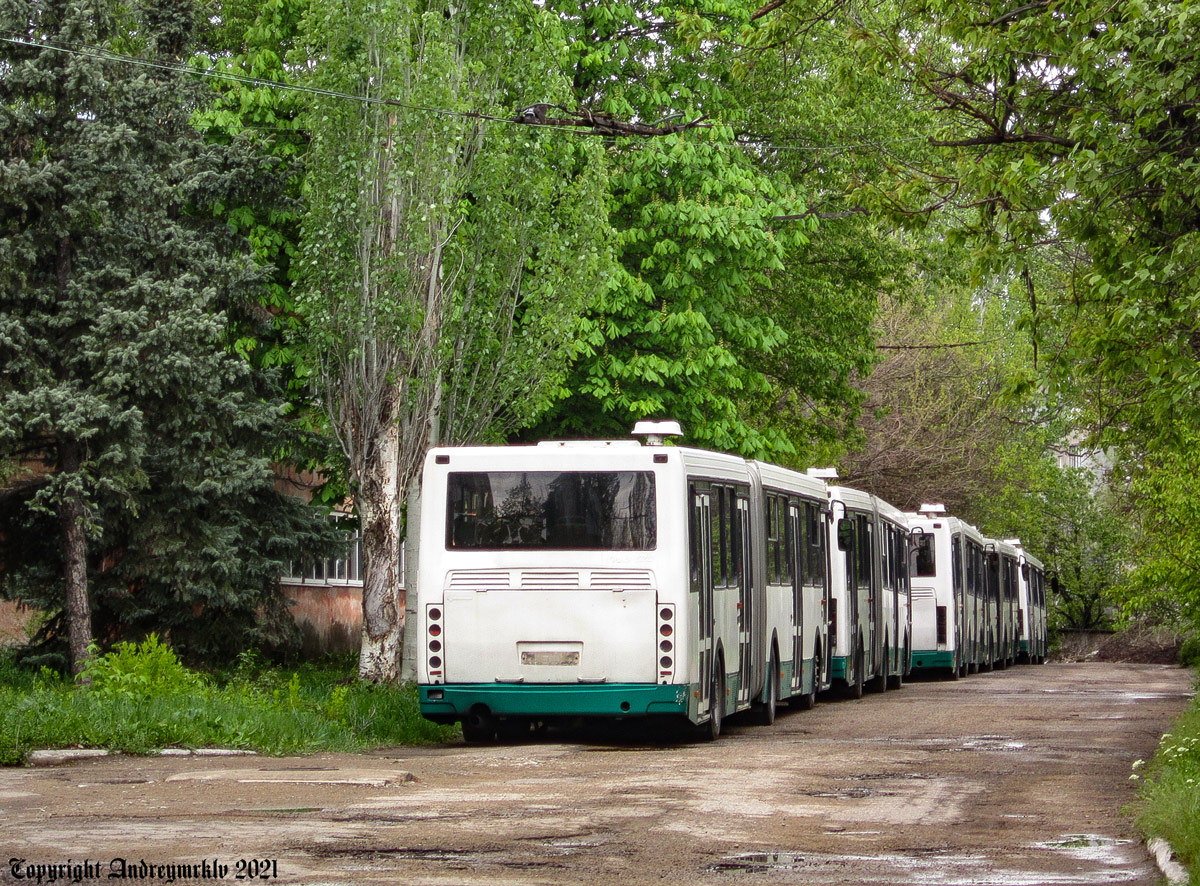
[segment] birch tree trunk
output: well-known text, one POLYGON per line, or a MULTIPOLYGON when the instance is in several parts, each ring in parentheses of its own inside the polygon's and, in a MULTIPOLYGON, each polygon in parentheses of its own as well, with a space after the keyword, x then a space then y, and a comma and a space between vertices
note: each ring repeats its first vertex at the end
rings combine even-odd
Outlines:
POLYGON ((419 597, 419 533, 422 509, 422 484, 419 476, 409 485, 406 513, 406 534, 403 542, 405 553, 405 625, 401 671, 401 679, 407 682, 415 682, 418 650, 418 638, 415 630, 407 629, 417 624, 419 597))
POLYGON ((399 474, 400 430, 394 416, 391 420, 380 422, 377 439, 369 442, 358 491, 355 498, 361 526, 364 575, 362 634, 359 661, 359 677, 373 682, 396 681, 400 672, 402 605, 399 597, 400 505, 402 498, 399 474))

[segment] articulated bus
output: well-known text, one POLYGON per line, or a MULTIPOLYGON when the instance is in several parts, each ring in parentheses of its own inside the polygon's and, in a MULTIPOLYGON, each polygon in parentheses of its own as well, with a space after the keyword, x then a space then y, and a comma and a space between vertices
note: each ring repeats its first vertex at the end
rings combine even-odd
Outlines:
POLYGON ((1017 549, 1019 558, 1017 634, 1018 638, 1017 656, 1022 663, 1045 664, 1048 643, 1044 578, 1044 568, 1041 561, 1026 551, 1018 538, 1009 542, 1017 549))
POLYGON ((912 670, 944 670, 953 680, 979 669, 987 638, 981 631, 985 598, 983 567, 983 536, 973 527, 955 517, 947 516, 943 505, 924 505, 919 513, 908 515, 912 552, 910 563, 913 616, 912 670))
POLYGON ((993 667, 1004 669, 1015 662, 1017 645, 1017 597, 1018 551, 1010 542, 994 539, 985 539, 985 547, 987 563, 986 582, 988 601, 988 622, 992 637, 989 669, 993 667))
POLYGON ((793 696, 802 707, 812 708, 818 692, 830 687, 832 662, 829 629, 830 590, 829 509, 825 484, 822 480, 759 462, 755 463, 763 489, 764 569, 762 573, 767 595, 768 674, 778 675, 779 686, 766 685, 762 721, 774 719, 774 698, 793 696))
POLYGON ((910 670, 911 632, 911 601, 908 583, 908 531, 903 513, 869 493, 841 486, 830 486, 829 495, 835 521, 832 526, 831 546, 842 555, 832 557, 830 618, 833 643, 832 678, 854 698, 861 697, 865 688, 878 691, 899 687, 910 670))
MULTIPOLYGON (((806 707, 830 682, 828 506, 823 482, 795 472, 715 452, 626 441, 546 442, 531 446, 439 448, 428 453, 424 470, 418 589, 418 679, 422 714, 438 723, 460 722, 468 742, 515 736, 556 718, 672 716, 702 727, 705 737, 716 738, 724 716, 754 707, 769 722, 780 699, 795 697, 806 707)), ((657 423, 674 427, 641 427, 634 432, 679 434, 675 423, 657 423)))

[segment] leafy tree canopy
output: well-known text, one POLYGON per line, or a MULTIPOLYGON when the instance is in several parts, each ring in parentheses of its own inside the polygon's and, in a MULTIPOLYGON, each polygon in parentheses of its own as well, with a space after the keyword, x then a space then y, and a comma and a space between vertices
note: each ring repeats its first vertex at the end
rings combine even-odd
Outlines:
POLYGON ((1197 111, 1195 93, 1200 61, 1192 50, 1198 28, 1188 2, 1036 2, 1007 7, 989 3, 918 0, 897 4, 893 20, 868 21, 859 33, 875 73, 900 76, 941 121, 931 141, 941 149, 935 163, 925 165, 917 177, 906 173, 883 200, 904 217, 952 206, 974 209, 973 221, 958 231, 985 268, 1024 275, 1033 251, 1065 241, 1073 262, 1061 287, 1040 290, 1027 280, 1028 326, 1054 337, 1043 349, 1042 381, 1078 400, 1085 411, 1079 414, 1107 441, 1140 443, 1174 435, 1181 421, 1192 427, 1200 420, 1200 281, 1197 277, 1197 111))

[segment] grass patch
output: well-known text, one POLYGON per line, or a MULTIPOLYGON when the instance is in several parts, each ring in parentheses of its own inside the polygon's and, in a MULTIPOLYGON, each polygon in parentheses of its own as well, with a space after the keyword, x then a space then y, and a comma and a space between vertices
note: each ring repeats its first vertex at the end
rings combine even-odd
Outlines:
POLYGON ((88 668, 89 684, 77 685, 47 668, 36 674, 17 667, 10 656, 0 657, 0 730, 0 765, 19 765, 29 750, 40 748, 90 747, 142 754, 170 746, 238 748, 271 755, 361 751, 381 747, 438 743, 453 738, 457 728, 434 725, 420 715, 415 686, 376 686, 357 681, 352 661, 305 665, 285 670, 270 667, 245 655, 232 670, 205 675, 182 667, 169 649, 152 637, 143 644, 122 644, 88 668))
POLYGON ((1161 837, 1169 842, 1179 859, 1189 869, 1191 886, 1200 886, 1200 696, 1196 696, 1190 707, 1163 739, 1153 759, 1146 765, 1139 761, 1134 766, 1134 777, 1142 782, 1137 824, 1150 837, 1161 837))

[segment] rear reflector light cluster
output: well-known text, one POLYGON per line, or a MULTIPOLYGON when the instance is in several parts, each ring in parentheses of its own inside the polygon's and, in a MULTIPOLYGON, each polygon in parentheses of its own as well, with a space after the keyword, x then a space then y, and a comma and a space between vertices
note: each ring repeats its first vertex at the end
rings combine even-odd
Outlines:
POLYGON ((434 604, 427 607, 426 614, 426 661, 429 683, 434 684, 439 684, 443 682, 443 670, 444 654, 442 621, 443 611, 441 604, 434 604))
POLYGON ((672 682, 675 672, 675 664, 676 658, 675 651, 676 637, 675 610, 674 606, 659 604, 658 609, 658 675, 660 684, 667 684, 672 682))

